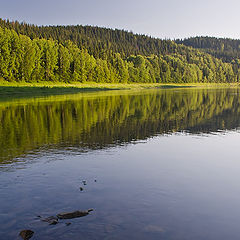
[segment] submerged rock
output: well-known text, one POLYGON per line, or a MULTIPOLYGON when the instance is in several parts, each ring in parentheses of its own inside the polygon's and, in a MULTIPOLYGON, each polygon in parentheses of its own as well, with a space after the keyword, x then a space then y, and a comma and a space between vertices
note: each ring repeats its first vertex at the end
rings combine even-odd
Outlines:
POLYGON ((88 209, 90 210, 82 211, 66 212, 61 213, 56 216, 60 219, 68 219, 77 218, 81 217, 86 216, 92 211, 94 210, 92 209, 88 209))
POLYGON ((21 235, 22 239, 27 240, 28 240, 33 236, 34 232, 31 230, 22 230, 19 234, 20 237, 21 235))
POLYGON ((52 216, 42 219, 42 221, 50 223, 48 224, 50 225, 56 225, 58 222, 58 218, 54 216, 52 216))

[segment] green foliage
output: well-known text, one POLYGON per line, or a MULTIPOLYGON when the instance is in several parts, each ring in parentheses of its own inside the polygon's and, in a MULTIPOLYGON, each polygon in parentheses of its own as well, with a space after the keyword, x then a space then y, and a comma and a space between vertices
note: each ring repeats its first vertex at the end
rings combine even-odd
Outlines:
POLYGON ((193 38, 189 38, 181 40, 180 39, 176 40, 176 43, 181 44, 195 48, 200 49, 212 55, 213 56, 222 60, 225 62, 230 62, 233 60, 239 59, 240 57, 240 40, 236 40, 227 38, 204 37, 191 37, 193 38))
MULTIPOLYGON (((240 76, 240 63, 237 58, 227 63, 204 52, 167 40, 156 39, 142 35, 137 35, 124 31, 86 26, 73 26, 39 27, 33 25, 23 24, 16 22, 11 22, 0 19, 0 54, 0 77, 8 81, 31 82, 41 81, 64 82, 79 82, 84 83, 88 82, 107 83, 129 83, 133 82, 146 83, 189 83, 206 82, 215 83, 224 82, 228 83, 239 82, 240 76)), ((228 44, 220 42, 219 48, 223 53, 228 48, 228 44)))

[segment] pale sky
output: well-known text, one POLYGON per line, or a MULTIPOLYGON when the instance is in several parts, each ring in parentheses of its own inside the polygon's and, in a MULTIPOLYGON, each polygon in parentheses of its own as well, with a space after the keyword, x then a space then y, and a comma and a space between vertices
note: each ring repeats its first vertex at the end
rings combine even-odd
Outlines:
POLYGON ((77 25, 75 24, 101 26, 128 30, 137 33, 145 34, 161 38, 183 38, 193 36, 206 36, 227 37, 240 39, 240 0, 151 0, 0 0, 0 17, 4 19, 23 21, 39 25, 77 25))

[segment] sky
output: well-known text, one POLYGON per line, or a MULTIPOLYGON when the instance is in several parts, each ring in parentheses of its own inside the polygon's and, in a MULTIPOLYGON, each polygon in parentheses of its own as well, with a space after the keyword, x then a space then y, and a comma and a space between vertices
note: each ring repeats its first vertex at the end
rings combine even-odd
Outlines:
POLYGON ((0 0, 0 18, 21 21, 38 25, 90 25, 113 28, 122 29, 161 38, 185 38, 193 36, 207 36, 224 37, 240 39, 240 29, 239 25, 240 21, 240 0, 183 0, 146 0, 0 0))

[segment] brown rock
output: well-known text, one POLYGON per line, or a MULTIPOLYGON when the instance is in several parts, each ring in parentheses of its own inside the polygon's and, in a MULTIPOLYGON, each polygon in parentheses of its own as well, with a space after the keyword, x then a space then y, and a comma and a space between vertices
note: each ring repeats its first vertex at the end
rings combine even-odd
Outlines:
POLYGON ((34 232, 31 230, 23 230, 18 234, 23 238, 21 239, 28 240, 33 236, 34 232))
POLYGON ((58 218, 54 216, 52 216, 42 219, 42 221, 50 223, 48 224, 50 225, 56 225, 58 222, 58 218))
POLYGON ((85 216, 89 214, 89 212, 93 211, 93 209, 88 209, 90 210, 82 211, 66 212, 61 213, 56 216, 60 219, 68 219, 77 218, 85 216))

